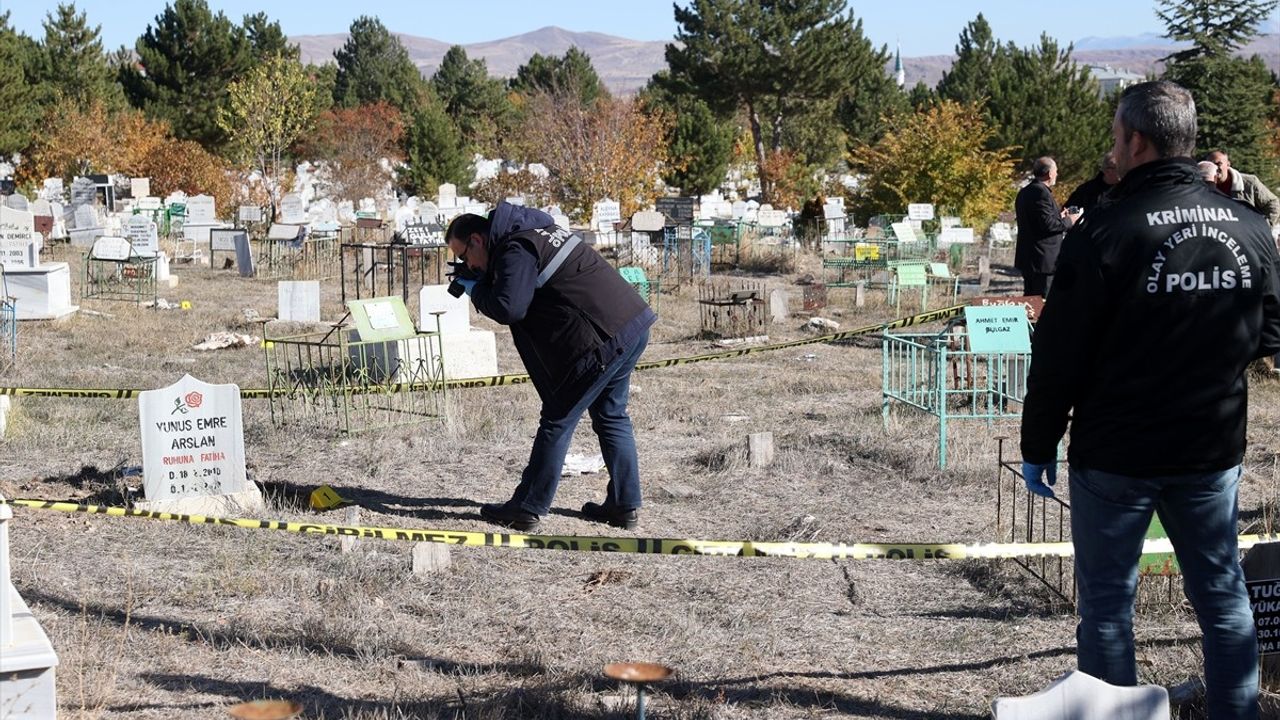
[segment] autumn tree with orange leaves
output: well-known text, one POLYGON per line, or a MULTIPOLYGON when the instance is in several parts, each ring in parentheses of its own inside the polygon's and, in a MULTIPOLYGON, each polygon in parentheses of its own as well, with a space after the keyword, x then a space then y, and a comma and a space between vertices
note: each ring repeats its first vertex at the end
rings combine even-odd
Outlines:
POLYGON ((320 179, 329 184, 329 194, 335 198, 355 200, 375 196, 392 180, 392 169, 404 159, 401 144, 405 129, 404 117, 396 107, 385 100, 352 108, 332 108, 320 114, 316 121, 315 129, 296 150, 298 156, 323 162, 320 179))

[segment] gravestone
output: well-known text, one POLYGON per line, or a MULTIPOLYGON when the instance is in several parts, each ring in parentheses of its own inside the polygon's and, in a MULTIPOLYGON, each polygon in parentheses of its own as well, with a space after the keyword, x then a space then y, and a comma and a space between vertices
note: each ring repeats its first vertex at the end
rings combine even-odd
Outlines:
POLYGON ((280 199, 280 222, 296 225, 307 222, 307 212, 302 203, 302 196, 292 192, 280 199))
POLYGON ((665 217, 662 213, 655 211, 641 211, 634 214, 631 222, 632 230, 638 232, 660 232, 664 229, 665 223, 665 217))
POLYGON ((482 216, 486 216, 488 213, 488 205, 484 203, 468 202, 463 207, 463 212, 482 216))
POLYGON ((678 222, 692 223, 695 218, 695 199, 690 197, 664 198, 655 200, 655 209, 678 222))
POLYGON ((342 200, 337 205, 337 219, 341 222, 347 224, 354 224, 356 219, 354 207, 354 203, 349 200, 342 200))
POLYGON ((39 195, 43 198, 52 201, 59 201, 63 200, 65 191, 64 182, 61 178, 48 178, 43 181, 39 195))
POLYGON ((993 242, 1004 243, 1009 243, 1013 242, 1012 232, 1010 226, 1006 223, 993 223, 990 228, 990 237, 993 242))
POLYGON ((785 290, 779 289, 769 291, 768 298, 770 317, 771 321, 777 323, 783 322, 787 320, 789 316, 789 295, 785 290))
POLYGON ((54 213, 52 205, 48 199, 40 198, 31 203, 30 211, 34 216, 41 217, 53 217, 54 213))
POLYGON ((186 375, 176 383, 165 388, 143 392, 139 397, 139 412, 143 458, 143 474, 146 502, 136 504, 140 509, 203 515, 218 515, 237 510, 263 509, 262 497, 256 486, 248 481, 245 466, 240 390, 235 384, 212 385, 186 375))
POLYGON ((908 222, 898 222, 890 224, 895 237, 898 242, 908 243, 917 241, 917 237, 915 232, 915 228, 908 222))
POLYGON ((24 195, 20 193, 14 193, 6 198, 5 205, 11 209, 26 212, 30 212, 30 203, 28 198, 24 195))
POLYGON ((6 271, 31 268, 37 265, 40 245, 39 236, 35 231, 35 217, 32 213, 6 207, 0 207, 0 263, 6 271))
POLYGON ((135 199, 145 197, 151 195, 150 188, 150 178, 131 178, 130 183, 130 197, 135 199))
POLYGON ((429 201, 424 201, 419 204, 417 212, 422 221, 428 223, 433 222, 437 222, 440 214, 438 205, 429 201))
POLYGON ((953 227, 943 228, 938 237, 938 244, 939 248, 944 248, 953 244, 972 244, 975 242, 973 228, 953 227))
POLYGON ((198 195, 189 198, 186 204, 187 210, 186 223, 197 225, 211 225, 217 223, 216 210, 216 201, 212 196, 204 195, 198 195))
POLYGON ((146 197, 141 197, 136 200, 135 207, 140 210, 151 212, 162 210, 163 204, 161 198, 153 196, 146 197))
POLYGON ((599 232, 612 233, 615 228, 614 224, 621 221, 621 208, 618 202, 606 198, 593 205, 591 228, 599 232))
POLYGON ((419 305, 420 309, 419 328, 424 332, 439 332, 443 351, 443 364, 444 376, 448 379, 491 376, 497 374, 496 335, 491 331, 472 328, 470 324, 471 303, 467 297, 453 298, 447 291, 447 285, 426 285, 419 291, 419 305))
POLYGON ((159 251, 158 233, 156 223, 144 215, 134 215, 129 218, 125 224, 124 231, 125 236, 129 241, 137 255, 146 257, 155 256, 159 251))
POLYGON ((1129 687, 1114 686, 1080 671, 1071 671, 1058 678, 1046 689, 1036 694, 1022 697, 998 698, 992 703, 992 716, 994 720, 1076 720, 1102 718, 1114 720, 1170 720, 1169 694, 1164 687, 1156 685, 1129 687))
POLYGON ((73 180, 70 191, 70 203, 73 208, 83 205, 90 205, 94 203, 96 195, 96 186, 93 180, 86 177, 78 177, 73 180))
POLYGON ((731 215, 733 219, 743 220, 748 208, 746 202, 739 200, 732 203, 731 208, 731 215))
POLYGON ((366 197, 360 200, 357 207, 357 212, 363 214, 367 217, 374 217, 378 214, 376 202, 373 198, 366 197))
POLYGON ((457 189, 456 185, 449 183, 444 183, 439 186, 437 196, 437 203, 438 207, 443 208, 447 207, 450 208, 456 207, 457 203, 457 189))
POLYGON ((962 226, 963 222, 960 217, 952 216, 942 216, 940 219, 940 225, 942 229, 958 227, 962 226))
POLYGON ((261 206, 251 205, 242 205, 238 207, 237 217, 239 221, 243 223, 261 223, 263 214, 261 206))
POLYGON ((786 216, 785 212, 769 209, 770 210, 760 209, 757 214, 757 219, 758 225, 762 228, 780 228, 785 224, 786 216))
POLYGON ((320 281, 279 281, 278 286, 278 319, 282 321, 318 323, 321 319, 320 302, 320 281))

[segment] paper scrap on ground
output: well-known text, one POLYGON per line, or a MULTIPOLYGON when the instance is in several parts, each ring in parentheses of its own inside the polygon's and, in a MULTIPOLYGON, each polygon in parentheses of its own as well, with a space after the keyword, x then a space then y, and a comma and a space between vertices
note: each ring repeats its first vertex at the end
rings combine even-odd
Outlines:
POLYGON ((597 473, 605 469, 605 463, 601 454, 590 455, 571 453, 566 456, 561 476, 571 476, 581 474, 592 474, 597 473))
POLYGON ((259 338, 249 335, 227 332, 218 332, 209 336, 202 342, 193 346, 194 350, 212 350, 239 347, 258 346, 259 338))

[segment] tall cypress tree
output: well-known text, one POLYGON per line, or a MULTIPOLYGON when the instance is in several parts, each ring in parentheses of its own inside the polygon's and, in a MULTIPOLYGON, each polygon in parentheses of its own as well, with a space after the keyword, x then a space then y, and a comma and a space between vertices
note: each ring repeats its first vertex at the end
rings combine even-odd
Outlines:
POLYGON ((447 182, 461 185, 472 181, 472 171, 463 136, 446 112, 443 104, 429 87, 422 93, 421 100, 412 113, 404 138, 406 160, 400 175, 401 184, 409 194, 425 195, 435 191, 439 184, 447 182))
POLYGON ((402 43, 377 18, 361 16, 351 24, 347 41, 334 53, 338 68, 334 88, 334 103, 344 107, 352 107, 384 100, 407 113, 412 112, 422 100, 425 82, 402 43))
POLYGON ((448 50, 430 82, 432 87, 444 105, 447 113, 456 120, 465 140, 479 151, 493 150, 499 129, 509 121, 512 109, 502 81, 489 76, 486 62, 482 58, 468 59, 465 50, 456 44, 448 50))
POLYGON ((128 65, 121 69, 120 78, 130 103, 154 118, 167 121, 177 138, 194 140, 209 150, 218 151, 226 147, 227 137, 216 121, 219 110, 227 108, 227 88, 230 82, 241 76, 252 66, 253 60, 244 29, 234 24, 221 11, 214 15, 205 0, 174 0, 156 18, 134 45, 140 67, 128 65))
POLYGON ((989 24, 980 12, 962 31, 955 50, 956 58, 949 70, 945 72, 937 87, 937 94, 942 99, 952 100, 962 104, 970 104, 983 101, 990 96, 991 88, 1000 64, 1004 59, 1000 45, 996 42, 989 24))

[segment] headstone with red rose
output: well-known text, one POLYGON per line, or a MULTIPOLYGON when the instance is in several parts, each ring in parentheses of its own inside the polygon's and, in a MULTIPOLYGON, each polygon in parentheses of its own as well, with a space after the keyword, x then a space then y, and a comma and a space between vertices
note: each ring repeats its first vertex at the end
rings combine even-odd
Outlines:
MULTIPOLYGON (((210 385, 186 374, 182 379, 169 387, 144 392, 139 395, 139 411, 142 439, 144 491, 149 505, 161 503, 211 497, 234 496, 250 491, 257 495, 257 487, 247 481, 242 426, 240 389, 234 384, 210 385)), ((196 502, 187 504, 188 509, 172 508, 174 512, 200 512, 193 508, 218 507, 196 502)))

